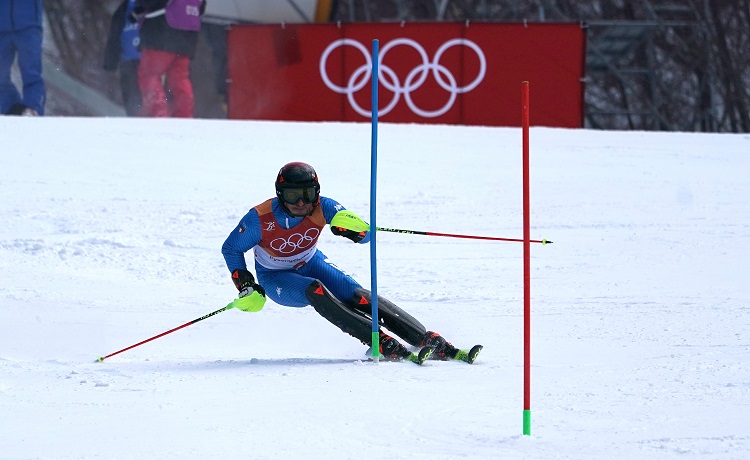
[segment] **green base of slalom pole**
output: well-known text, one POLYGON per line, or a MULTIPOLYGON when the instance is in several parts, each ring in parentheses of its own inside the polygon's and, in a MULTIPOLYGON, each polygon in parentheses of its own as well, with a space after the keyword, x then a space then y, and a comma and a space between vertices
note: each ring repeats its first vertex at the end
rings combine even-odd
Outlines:
POLYGON ((379 331, 377 332, 372 332, 372 359, 375 363, 379 362, 379 359, 381 355, 379 349, 379 331))
POLYGON ((523 413, 523 435, 530 435, 531 427, 531 411, 529 410, 524 410, 523 413))

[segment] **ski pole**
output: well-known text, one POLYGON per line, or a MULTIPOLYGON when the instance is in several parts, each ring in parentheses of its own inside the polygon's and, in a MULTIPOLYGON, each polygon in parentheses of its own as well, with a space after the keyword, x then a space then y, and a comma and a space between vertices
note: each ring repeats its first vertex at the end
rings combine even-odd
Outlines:
MULTIPOLYGON (((523 239, 508 238, 468 235, 444 233, 431 232, 415 230, 409 230, 390 228, 376 227, 377 231, 433 236, 476 239, 497 241, 524 242, 523 239)), ((341 210, 333 218, 330 224, 331 226, 342 227, 347 229, 361 232, 370 230, 370 226, 354 213, 347 210, 341 210)), ((550 244, 554 242, 544 239, 540 240, 529 240, 533 243, 550 244)))
POLYGON ((261 310, 266 298, 256 292, 249 296, 236 299, 226 306, 220 309, 167 331, 135 344, 97 359, 96 362, 101 362, 105 359, 141 345, 171 333, 228 310, 236 307, 244 311, 248 311, 255 312, 261 310))
MULTIPOLYGON (((438 236, 447 237, 476 239, 498 241, 523 242, 523 239, 495 237, 468 235, 444 233, 430 232, 425 231, 409 230, 390 228, 376 227, 378 231, 392 232, 397 233, 411 234, 433 236, 438 236)), ((529 240, 533 243, 550 244, 554 242, 544 239, 540 240, 529 240)))
POLYGON ((97 358, 97 362, 101 362, 105 359, 141 345, 166 335, 210 317, 227 310, 233 307, 233 304, 226 305, 227 306, 201 317, 186 323, 182 325, 167 331, 135 344, 105 356, 97 358))

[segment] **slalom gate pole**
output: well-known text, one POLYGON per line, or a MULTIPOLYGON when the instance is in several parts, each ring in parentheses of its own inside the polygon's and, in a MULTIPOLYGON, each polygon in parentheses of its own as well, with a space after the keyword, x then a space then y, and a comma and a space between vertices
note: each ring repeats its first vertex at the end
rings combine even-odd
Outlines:
POLYGON ((523 415, 523 435, 531 435, 530 384, 530 361, 531 357, 530 350, 531 331, 530 324, 530 241, 530 190, 529 167, 529 126, 530 122, 529 93, 529 81, 522 81, 522 116, 523 160, 523 221, 524 287, 524 392, 523 415))
POLYGON ((103 360, 141 345, 166 335, 191 325, 208 318, 227 310, 232 309, 235 305, 234 301, 226 306, 220 309, 172 329, 145 340, 120 350, 97 359, 98 362, 102 362, 103 360))
POLYGON ((379 50, 379 41, 375 38, 372 42, 372 89, 371 144, 371 175, 370 220, 373 230, 370 235, 371 277, 371 307, 372 329, 372 357, 375 362, 379 362, 380 355, 379 346, 379 329, 378 306, 377 283, 377 262, 376 257, 377 253, 376 238, 377 229, 376 224, 376 212, 377 157, 378 102, 379 102, 378 94, 379 50))

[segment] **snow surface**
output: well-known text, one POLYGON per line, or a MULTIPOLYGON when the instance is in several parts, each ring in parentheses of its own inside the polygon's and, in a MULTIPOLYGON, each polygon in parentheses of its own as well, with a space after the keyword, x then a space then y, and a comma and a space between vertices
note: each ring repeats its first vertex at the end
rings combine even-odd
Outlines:
MULTIPOLYGON (((476 364, 431 361, 424 365, 364 361, 364 347, 308 309, 292 309, 269 303, 260 313, 224 312, 98 363, 94 360, 222 308, 236 296, 219 248, 247 209, 272 196, 275 173, 287 161, 303 160, 316 166, 324 193, 369 218, 370 125, 366 124, 0 117, 0 459, 141 458, 401 458, 750 459, 750 291, 747 280, 750 234, 750 135, 623 132, 531 128, 532 238, 553 240, 555 244, 532 247, 532 434, 523 437, 523 245, 387 233, 378 233, 378 291, 463 348, 480 342, 485 348, 476 364)), ((517 238, 522 238, 521 129, 380 124, 378 170, 378 226, 517 238)), ((370 285, 369 248, 325 232, 319 248, 366 287, 370 285)))

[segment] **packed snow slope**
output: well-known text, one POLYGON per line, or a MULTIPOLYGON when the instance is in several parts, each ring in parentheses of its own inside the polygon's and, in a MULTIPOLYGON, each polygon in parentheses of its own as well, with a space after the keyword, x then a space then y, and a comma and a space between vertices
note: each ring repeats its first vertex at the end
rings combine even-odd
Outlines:
MULTIPOLYGON (((226 311, 97 363, 95 359, 190 322, 227 305, 236 295, 219 248, 246 210, 272 196, 275 174, 286 161, 306 161, 318 169, 323 193, 370 219, 370 126, 366 124, 130 119, 0 118, 0 459, 384 458, 741 459, 750 456, 750 179, 750 135, 623 132, 531 128, 531 234, 555 243, 532 246, 531 436, 523 436, 523 244, 378 232, 378 291, 462 348, 481 343, 486 347, 474 365, 456 362, 402 363, 365 361, 365 347, 321 318, 312 308, 294 309, 268 303, 260 313, 226 311)), ((380 124, 378 152, 377 223, 381 227, 513 238, 523 237, 521 133, 520 129, 380 124)), ((342 269, 370 287, 370 246, 354 244, 325 230, 318 247, 342 269)))

